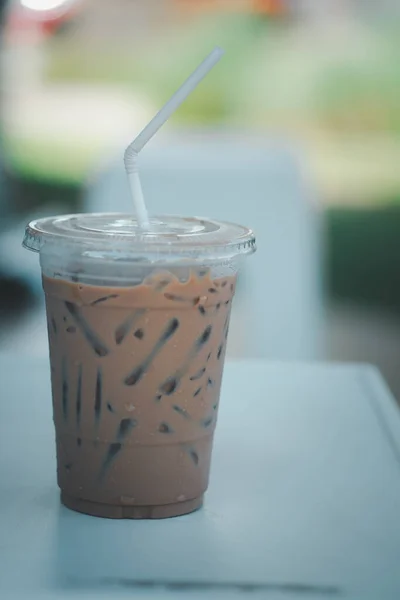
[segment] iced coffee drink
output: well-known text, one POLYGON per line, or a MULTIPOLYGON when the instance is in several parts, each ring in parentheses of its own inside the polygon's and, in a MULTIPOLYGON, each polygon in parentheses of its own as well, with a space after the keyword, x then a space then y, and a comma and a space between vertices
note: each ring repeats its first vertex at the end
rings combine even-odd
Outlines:
POLYGON ((25 245, 40 251, 48 322, 54 419, 56 431, 58 482, 63 503, 70 508, 93 515, 116 518, 160 518, 185 514, 200 507, 208 484, 213 438, 217 417, 230 314, 240 256, 255 250, 252 231, 234 225, 194 219, 161 218, 154 223, 154 230, 148 234, 139 233, 131 217, 124 215, 80 215, 38 221, 28 227, 25 245))

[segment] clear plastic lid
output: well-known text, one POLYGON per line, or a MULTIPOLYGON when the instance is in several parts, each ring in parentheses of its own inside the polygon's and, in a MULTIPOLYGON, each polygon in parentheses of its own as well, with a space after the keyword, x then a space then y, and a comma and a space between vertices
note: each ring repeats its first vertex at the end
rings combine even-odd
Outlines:
POLYGON ((24 247, 35 252, 72 251, 88 258, 124 261, 171 262, 193 260, 197 262, 230 259, 236 256, 249 254, 255 251, 255 236, 251 230, 241 225, 197 217, 161 216, 151 217, 149 230, 140 229, 134 215, 114 213, 89 213, 68 215, 46 218, 33 221, 26 227, 23 243, 24 247))

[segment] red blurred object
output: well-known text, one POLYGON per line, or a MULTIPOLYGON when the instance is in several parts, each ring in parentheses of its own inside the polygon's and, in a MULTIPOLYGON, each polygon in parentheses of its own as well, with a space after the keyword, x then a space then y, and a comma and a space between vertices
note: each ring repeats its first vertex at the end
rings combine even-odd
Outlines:
POLYGON ((253 0, 253 8, 254 12, 269 15, 281 15, 287 13, 287 8, 285 0, 253 0))
POLYGON ((7 28, 9 34, 16 34, 33 32, 33 31, 42 33, 45 37, 50 36, 57 32, 61 27, 72 20, 79 11, 81 3, 79 0, 75 0, 72 2, 66 2, 64 6, 57 10, 33 10, 25 7, 18 2, 10 7, 7 28))
POLYGON ((230 12, 246 12, 250 11, 254 13, 275 16, 281 15, 287 13, 288 9, 288 0, 175 0, 175 2, 180 8, 200 12, 206 12, 214 10, 230 12))

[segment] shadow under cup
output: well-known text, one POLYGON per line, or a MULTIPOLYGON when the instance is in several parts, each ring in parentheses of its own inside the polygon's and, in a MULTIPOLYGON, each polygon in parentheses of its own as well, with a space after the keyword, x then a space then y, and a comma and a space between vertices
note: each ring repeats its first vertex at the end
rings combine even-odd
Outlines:
POLYGON ((70 508, 93 515, 114 518, 161 518, 185 514, 200 507, 208 484, 213 438, 216 423, 229 322, 238 266, 238 251, 228 258, 214 251, 191 261, 182 248, 183 260, 169 255, 158 261, 142 259, 144 243, 141 239, 141 253, 136 249, 136 260, 113 252, 113 256, 102 254, 79 241, 67 251, 58 244, 47 244, 39 249, 46 302, 50 352, 54 420, 56 433, 58 482, 63 503, 70 508))

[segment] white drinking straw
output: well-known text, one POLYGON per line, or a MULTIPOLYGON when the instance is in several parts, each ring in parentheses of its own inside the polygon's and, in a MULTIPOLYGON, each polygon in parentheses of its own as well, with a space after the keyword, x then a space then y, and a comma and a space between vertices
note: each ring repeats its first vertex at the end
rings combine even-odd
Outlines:
POLYGON ((144 128, 141 132, 127 148, 124 155, 124 161, 127 174, 134 203, 139 226, 144 229, 148 229, 149 225, 148 213, 146 208, 139 176, 137 160, 139 152, 196 87, 221 58, 224 52, 221 48, 216 47, 187 79, 170 99, 144 128))

